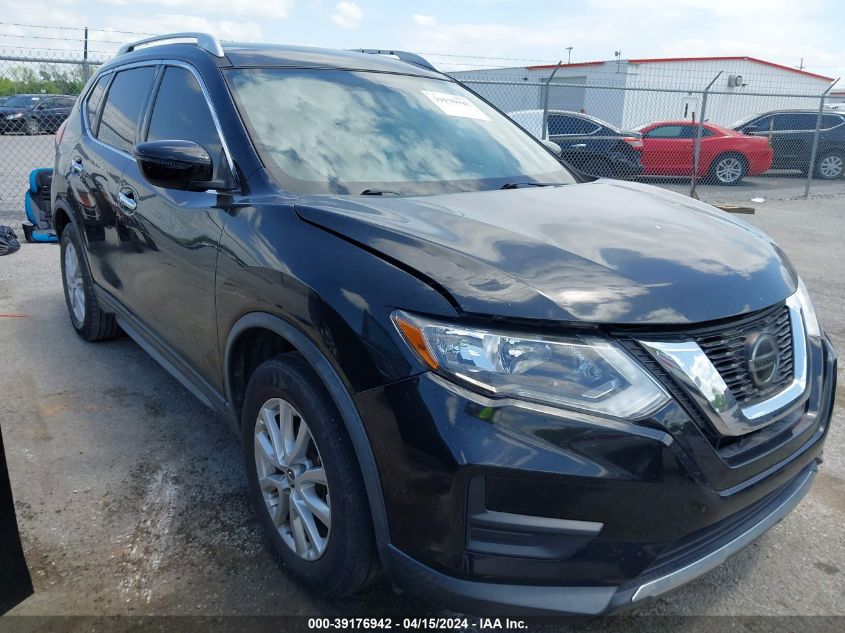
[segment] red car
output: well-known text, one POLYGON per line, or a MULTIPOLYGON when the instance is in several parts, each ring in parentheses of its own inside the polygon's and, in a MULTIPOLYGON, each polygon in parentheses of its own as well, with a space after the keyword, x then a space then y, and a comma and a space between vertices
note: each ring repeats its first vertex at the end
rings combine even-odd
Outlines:
MULTIPOLYGON (((735 185, 747 175, 755 176, 764 173, 771 167, 773 151, 766 137, 746 135, 711 123, 703 123, 700 154, 697 178, 706 178, 720 185, 735 185)), ((642 133, 643 141, 642 161, 645 175, 691 176, 693 168, 693 146, 698 124, 682 120, 653 122, 636 128, 642 133)))

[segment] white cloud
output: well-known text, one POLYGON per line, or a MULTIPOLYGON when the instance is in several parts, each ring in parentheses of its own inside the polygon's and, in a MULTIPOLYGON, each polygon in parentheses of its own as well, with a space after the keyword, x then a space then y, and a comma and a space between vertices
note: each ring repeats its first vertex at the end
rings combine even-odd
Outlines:
MULTIPOLYGON (((209 13, 253 17, 259 16, 263 19, 283 19, 287 18, 296 0, 98 0, 102 3, 121 6, 136 7, 140 5, 149 5, 179 12, 197 12, 205 15, 209 13)), ((149 30, 146 26, 144 30, 149 30)))
MULTIPOLYGON (((261 24, 250 21, 210 20, 204 17, 176 14, 146 15, 142 20, 137 20, 138 24, 143 24, 143 31, 153 33, 170 33, 184 31, 194 31, 211 33, 222 40, 237 41, 260 41, 264 38, 261 24)), ((91 32, 91 39, 132 41, 138 37, 113 33, 107 29, 122 30, 126 23, 126 16, 109 16, 104 19, 104 31, 91 32)), ((97 48, 101 49, 106 45, 98 43, 97 48)), ((117 49, 117 43, 110 46, 117 49)))
POLYGON ((418 14, 413 14, 413 20, 417 25, 427 27, 432 27, 437 25, 437 19, 433 16, 418 14))
POLYGON ((347 1, 341 1, 336 6, 336 12, 331 16, 331 20, 339 27, 348 30, 357 29, 364 16, 362 9, 355 3, 347 1))

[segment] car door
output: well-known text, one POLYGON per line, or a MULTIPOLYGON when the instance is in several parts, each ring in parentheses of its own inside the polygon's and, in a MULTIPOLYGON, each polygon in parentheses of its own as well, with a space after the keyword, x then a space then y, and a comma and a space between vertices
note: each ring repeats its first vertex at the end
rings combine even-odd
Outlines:
POLYGON ((86 95, 82 110, 83 131, 77 144, 60 163, 78 210, 78 218, 87 253, 88 262, 94 282, 113 295, 120 296, 122 283, 119 267, 119 241, 116 221, 118 184, 126 165, 133 160, 132 151, 139 119, 152 87, 156 69, 154 65, 129 68, 102 75, 86 95))
POLYGON ((778 167, 789 169, 804 169, 808 167, 817 116, 815 113, 803 112, 783 112, 775 114, 770 139, 778 167))
POLYGON ((549 139, 557 143, 561 148, 563 158, 573 165, 580 168, 588 158, 593 155, 592 141, 590 135, 599 129, 598 125, 586 119, 574 115, 553 113, 548 116, 549 139))
POLYGON ((41 133, 49 132, 53 116, 55 113, 56 99, 48 97, 39 100, 31 112, 31 118, 35 120, 41 133))
POLYGON ((691 175, 692 165, 693 138, 688 134, 687 130, 690 126, 679 124, 668 124, 654 127, 643 133, 643 153, 642 160, 644 168, 644 173, 655 175, 691 175))
MULTIPOLYGON (((124 302, 158 350, 181 363, 180 369, 190 370, 217 389, 221 386, 216 326, 215 271, 219 238, 228 215, 231 196, 217 191, 184 191, 154 186, 144 178, 137 163, 133 160, 127 166, 119 186, 121 205, 118 222, 124 229, 121 233, 121 268, 124 302)), ((202 146, 213 160, 216 180, 232 182, 232 173, 212 111, 194 69, 179 65, 167 65, 162 71, 141 138, 146 141, 169 140, 192 141, 202 146)))

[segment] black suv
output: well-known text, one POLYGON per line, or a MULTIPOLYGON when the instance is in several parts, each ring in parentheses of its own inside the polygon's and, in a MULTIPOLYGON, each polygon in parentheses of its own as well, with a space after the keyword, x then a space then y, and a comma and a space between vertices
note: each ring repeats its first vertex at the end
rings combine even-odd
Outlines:
MULTIPOLYGON (((772 169, 796 169, 807 173, 810 169, 813 142, 819 114, 817 110, 781 110, 753 115, 733 125, 733 129, 746 134, 768 137, 773 149, 772 169)), ((813 173, 816 178, 834 180, 842 177, 845 172, 845 114, 825 110, 821 116, 818 144, 813 173)))
POLYGON ((715 567, 784 517, 807 492, 815 475, 833 406, 836 360, 802 282, 782 251, 760 231, 708 205, 651 186, 612 180, 581 181, 556 156, 505 116, 415 55, 232 44, 225 47, 209 36, 180 34, 181 44, 154 39, 126 47, 94 76, 59 135, 52 193, 66 299, 72 326, 92 342, 126 332, 241 435, 249 488, 261 521, 287 569, 309 586, 333 596, 358 591, 377 578, 380 565, 394 584, 441 604, 500 611, 596 614, 643 603, 715 567))
POLYGON ((13 95, 0 105, 0 133, 22 133, 30 135, 51 134, 56 132, 61 125, 68 117, 73 108, 77 97, 62 95, 29 94, 27 95, 13 95))

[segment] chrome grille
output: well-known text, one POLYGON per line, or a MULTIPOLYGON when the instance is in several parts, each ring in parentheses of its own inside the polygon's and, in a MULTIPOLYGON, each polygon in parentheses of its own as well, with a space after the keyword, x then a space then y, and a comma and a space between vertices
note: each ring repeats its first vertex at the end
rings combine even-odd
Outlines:
POLYGON ((741 406, 754 404, 767 398, 788 386, 793 378, 793 356, 789 308, 783 305, 761 315, 755 319, 697 336, 695 340, 713 364, 741 406), (778 343, 779 369, 769 385, 763 391, 755 385, 751 378, 745 351, 746 339, 754 332, 766 332, 772 334, 778 343))

